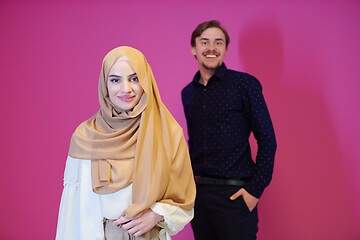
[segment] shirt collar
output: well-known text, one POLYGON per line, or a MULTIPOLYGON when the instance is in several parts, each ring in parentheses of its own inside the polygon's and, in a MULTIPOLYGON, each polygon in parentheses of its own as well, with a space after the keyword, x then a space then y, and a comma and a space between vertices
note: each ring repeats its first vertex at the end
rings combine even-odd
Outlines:
MULTIPOLYGON (((227 69, 227 68, 225 64, 226 63, 222 63, 222 64, 217 70, 214 74, 209 80, 213 78, 216 78, 220 80, 225 78, 224 77, 227 69)), ((198 70, 193 79, 193 81, 195 84, 201 84, 199 83, 200 77, 200 73, 198 70)))

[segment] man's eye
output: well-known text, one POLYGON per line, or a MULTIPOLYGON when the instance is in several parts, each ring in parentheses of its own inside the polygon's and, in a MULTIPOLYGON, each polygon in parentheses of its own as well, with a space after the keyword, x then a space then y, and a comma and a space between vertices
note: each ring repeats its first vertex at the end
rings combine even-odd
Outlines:
POLYGON ((205 45, 208 43, 205 41, 203 41, 202 44, 205 45))

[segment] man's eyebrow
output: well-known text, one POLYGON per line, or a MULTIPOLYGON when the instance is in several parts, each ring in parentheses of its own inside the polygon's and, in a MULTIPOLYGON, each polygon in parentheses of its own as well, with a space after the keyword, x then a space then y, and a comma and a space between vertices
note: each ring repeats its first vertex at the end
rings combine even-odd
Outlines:
MULTIPOLYGON (((224 39, 222 38, 217 38, 214 40, 219 41, 224 41, 224 39)), ((200 40, 204 40, 209 41, 209 38, 203 38, 205 37, 201 38, 200 39, 200 40)))

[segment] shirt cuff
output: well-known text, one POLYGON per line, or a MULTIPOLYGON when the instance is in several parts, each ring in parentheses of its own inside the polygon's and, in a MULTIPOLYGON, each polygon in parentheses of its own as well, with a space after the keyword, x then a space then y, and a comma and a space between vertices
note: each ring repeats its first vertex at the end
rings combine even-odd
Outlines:
POLYGON ((251 181, 247 183, 244 188, 248 193, 255 197, 259 199, 263 193, 265 189, 266 188, 258 187, 260 186, 255 186, 254 182, 252 181, 254 180, 249 180, 251 181))
POLYGON ((158 226, 165 229, 169 232, 170 235, 174 235, 181 231, 185 226, 187 224, 191 221, 194 215, 194 210, 186 211, 179 207, 165 203, 161 203, 157 202, 150 207, 152 211, 164 217, 164 221, 158 223, 158 226))

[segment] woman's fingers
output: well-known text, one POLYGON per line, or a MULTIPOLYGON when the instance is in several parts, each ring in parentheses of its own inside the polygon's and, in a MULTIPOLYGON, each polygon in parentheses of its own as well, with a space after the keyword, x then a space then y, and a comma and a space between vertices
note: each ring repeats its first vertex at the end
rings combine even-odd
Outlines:
POLYGON ((119 225, 124 224, 132 220, 127 218, 126 218, 123 216, 120 217, 120 218, 113 222, 113 225, 119 225))
POLYGON ((115 225, 119 225, 126 231, 130 234, 134 235, 135 236, 139 236, 147 232, 153 228, 157 223, 164 220, 163 216, 157 214, 150 209, 147 209, 138 216, 138 218, 134 219, 128 219, 123 216, 112 223, 115 225))

